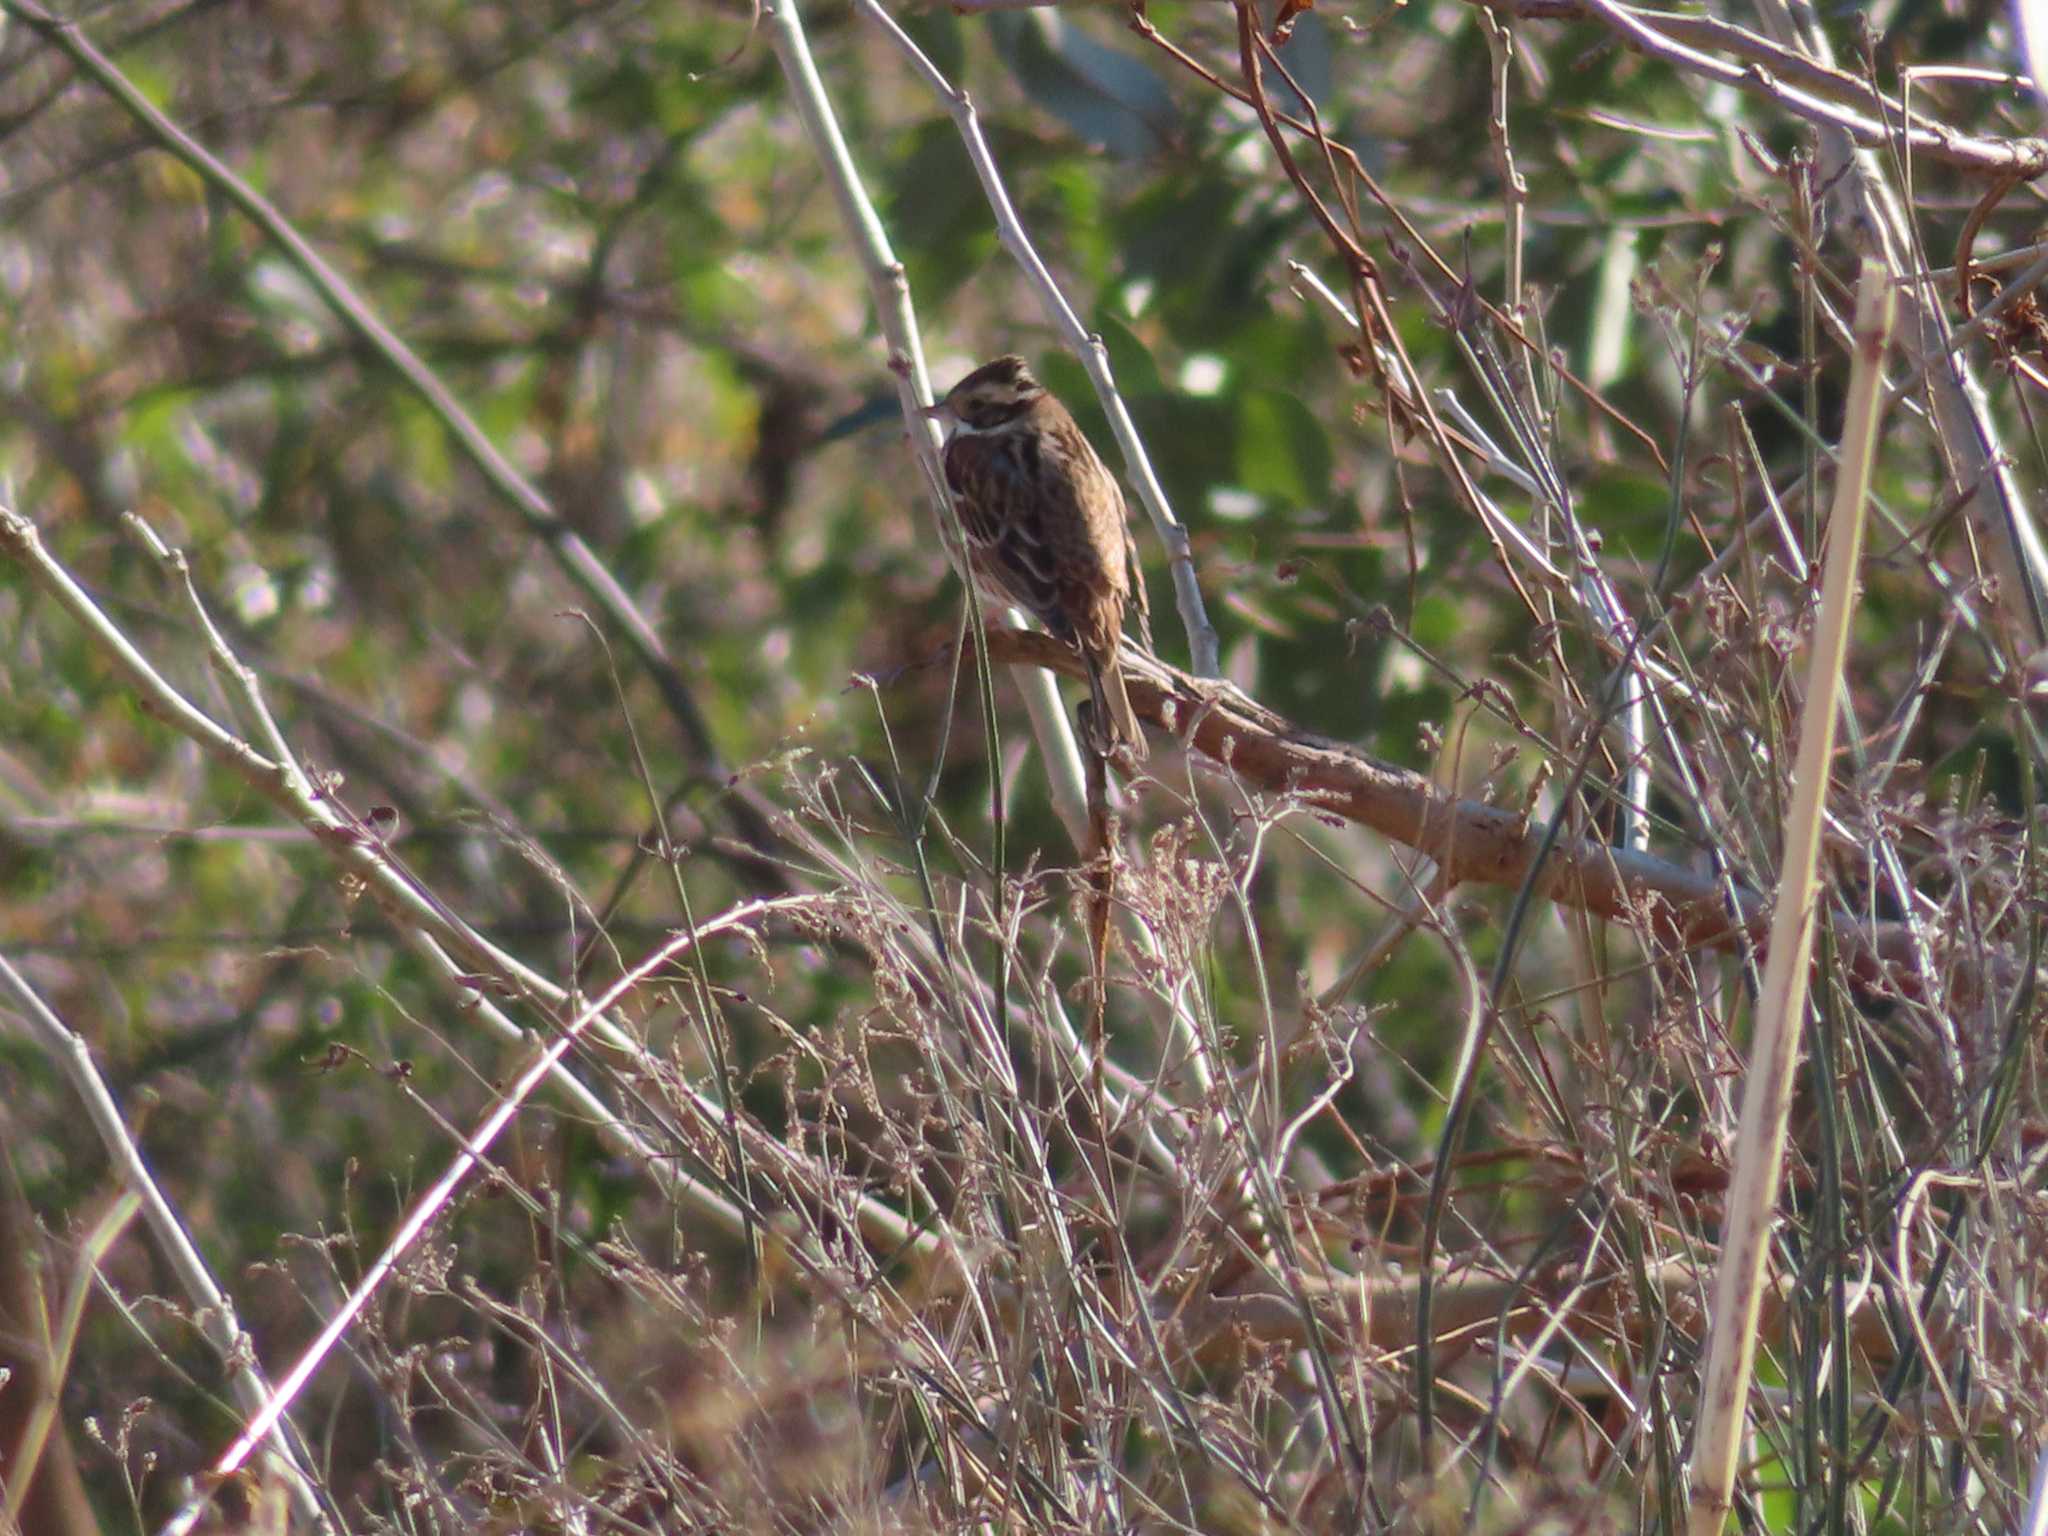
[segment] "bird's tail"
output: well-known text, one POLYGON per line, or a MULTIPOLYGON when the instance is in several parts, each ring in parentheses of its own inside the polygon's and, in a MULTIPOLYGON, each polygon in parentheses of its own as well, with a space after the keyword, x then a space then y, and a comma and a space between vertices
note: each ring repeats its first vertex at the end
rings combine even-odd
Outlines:
POLYGON ((1149 752, 1142 728, 1129 699, 1120 662, 1113 653, 1102 662, 1091 656, 1087 658, 1091 700, 1098 730, 1106 732, 1110 749, 1125 748, 1135 760, 1143 760, 1149 752))

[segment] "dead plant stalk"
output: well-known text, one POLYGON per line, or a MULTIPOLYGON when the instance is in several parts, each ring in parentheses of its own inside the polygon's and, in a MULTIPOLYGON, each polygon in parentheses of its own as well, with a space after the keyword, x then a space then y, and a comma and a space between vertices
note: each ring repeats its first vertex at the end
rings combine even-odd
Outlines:
POLYGON ((1820 837, 1881 400, 1882 364, 1895 312, 1895 292, 1881 263, 1865 259, 1859 281, 1849 398, 1799 735, 1780 877, 1756 1022, 1752 1061, 1745 1085, 1733 1183, 1724 1218, 1720 1264, 1716 1275, 1693 1459, 1689 1527, 1692 1536, 1713 1536, 1723 1528, 1730 1509, 1752 1366, 1765 1262, 1780 1181, 1792 1087, 1808 990, 1810 955, 1820 894, 1818 871, 1820 837))

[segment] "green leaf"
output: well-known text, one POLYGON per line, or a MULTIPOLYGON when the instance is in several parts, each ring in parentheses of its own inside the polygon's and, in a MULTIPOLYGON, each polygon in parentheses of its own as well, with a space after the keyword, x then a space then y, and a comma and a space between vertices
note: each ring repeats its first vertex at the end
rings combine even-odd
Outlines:
POLYGON ((905 261, 912 288, 925 305, 936 304, 984 268, 996 243, 988 207, 949 120, 941 119, 927 123, 912 136, 912 150, 889 174, 886 198, 888 218, 905 261))
POLYGON ((1129 327, 1124 324, 1105 306, 1099 306, 1092 320, 1095 333, 1103 342, 1118 390, 1126 398, 1164 394, 1165 387, 1149 348, 1129 327))
POLYGON ((934 7, 901 16, 899 20, 904 31, 940 72, 957 85, 965 71, 966 57, 959 17, 947 8, 934 7))
POLYGON ((1032 99, 1085 141, 1127 159, 1159 154, 1169 141, 1178 113, 1174 99, 1158 75, 1131 55, 1095 40, 1059 11, 1036 10, 1026 14, 998 14, 991 17, 989 33, 1006 56, 1032 99))
POLYGON ((1442 593, 1426 595, 1418 600, 1409 628, 1411 637, 1426 650, 1439 651, 1446 649, 1469 627, 1462 603, 1442 593))
POLYGON ((1261 389, 1238 393, 1237 480, 1246 489, 1267 498, 1305 507, 1325 500, 1329 496, 1333 459, 1324 429, 1298 398, 1280 391, 1261 389))

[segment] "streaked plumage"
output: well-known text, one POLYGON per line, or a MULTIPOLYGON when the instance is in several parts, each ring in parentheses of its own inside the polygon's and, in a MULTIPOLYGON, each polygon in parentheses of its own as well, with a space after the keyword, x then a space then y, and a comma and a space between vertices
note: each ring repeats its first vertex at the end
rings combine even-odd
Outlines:
POLYGON ((1078 648, 1087 666, 1095 717, 1111 748, 1125 747, 1141 758, 1147 746, 1127 694, 1117 653, 1126 605, 1135 602, 1142 626, 1148 620, 1146 599, 1119 485, 1064 406, 1040 385, 1021 358, 1004 355, 962 379, 930 413, 952 423, 943 463, 967 543, 977 584, 989 599, 1025 609, 1054 636, 1078 648))

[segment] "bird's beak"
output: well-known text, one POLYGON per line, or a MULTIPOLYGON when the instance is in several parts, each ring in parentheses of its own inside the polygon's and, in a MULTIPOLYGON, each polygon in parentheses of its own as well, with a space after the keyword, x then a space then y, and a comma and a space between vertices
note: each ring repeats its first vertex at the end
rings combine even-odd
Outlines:
POLYGON ((918 410, 918 415, 925 419, 943 421, 950 418, 951 412, 943 401, 918 410))

